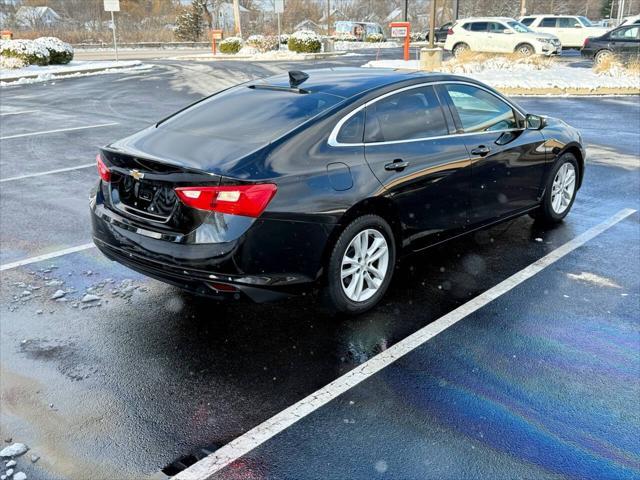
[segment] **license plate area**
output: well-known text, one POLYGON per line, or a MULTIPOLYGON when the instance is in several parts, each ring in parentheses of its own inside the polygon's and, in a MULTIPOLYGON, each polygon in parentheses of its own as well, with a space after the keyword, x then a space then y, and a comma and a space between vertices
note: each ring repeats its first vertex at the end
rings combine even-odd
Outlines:
POLYGON ((121 175, 117 182, 112 182, 112 202, 114 206, 120 210, 132 215, 156 222, 163 223, 167 223, 177 207, 178 199, 173 189, 162 182, 136 179, 129 175, 121 175))

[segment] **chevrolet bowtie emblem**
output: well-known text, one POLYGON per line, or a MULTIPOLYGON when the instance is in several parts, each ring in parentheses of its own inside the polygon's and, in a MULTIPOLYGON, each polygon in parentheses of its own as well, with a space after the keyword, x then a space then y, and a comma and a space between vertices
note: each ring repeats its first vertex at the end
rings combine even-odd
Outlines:
POLYGON ((135 169, 130 171, 130 175, 135 179, 138 180, 142 180, 140 179, 144 178, 144 173, 143 173, 135 169))

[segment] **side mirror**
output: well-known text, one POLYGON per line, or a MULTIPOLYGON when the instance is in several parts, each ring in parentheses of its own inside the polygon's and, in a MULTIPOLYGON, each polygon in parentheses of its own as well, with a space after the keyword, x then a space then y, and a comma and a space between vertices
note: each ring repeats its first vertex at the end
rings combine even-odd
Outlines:
POLYGON ((509 34, 513 34, 514 32, 512 30, 506 29, 502 31, 504 32, 502 33, 509 34))
POLYGON ((546 125, 546 121, 545 121, 544 117, 537 115, 531 114, 527 114, 525 120, 526 124, 526 128, 532 130, 539 130, 543 129, 546 125))
POLYGON ((578 23, 576 23, 575 25, 574 23, 574 28, 582 28, 582 25, 578 23))

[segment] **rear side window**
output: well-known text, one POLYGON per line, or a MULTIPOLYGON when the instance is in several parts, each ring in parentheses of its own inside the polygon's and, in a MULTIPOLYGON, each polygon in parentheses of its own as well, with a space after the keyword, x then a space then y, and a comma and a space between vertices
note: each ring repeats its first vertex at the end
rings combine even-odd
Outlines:
POLYGON ((343 97, 317 92, 305 94, 240 86, 222 92, 183 111, 161 123, 157 128, 183 132, 190 135, 253 143, 263 143, 276 139, 285 133, 342 101, 343 97))
POLYGON ((476 32, 486 32, 488 28, 488 22, 471 22, 473 23, 467 24, 468 26, 467 30, 468 30, 476 32))
POLYGON ((516 117, 510 105, 484 90, 469 85, 455 84, 450 84, 445 87, 456 109, 465 133, 469 133, 513 129, 518 128, 516 117))
POLYGON ((408 90, 392 95, 370 105, 366 109, 365 142, 383 142, 408 140, 447 135, 448 129, 441 106, 432 87, 421 87, 408 90))
POLYGON ((532 17, 527 17, 520 20, 520 24, 521 23, 527 26, 531 26, 532 22, 533 24, 534 18, 532 17))
POLYGON ((545 17, 547 18, 543 18, 539 26, 541 27, 554 28, 556 27, 556 18, 550 17, 545 17))

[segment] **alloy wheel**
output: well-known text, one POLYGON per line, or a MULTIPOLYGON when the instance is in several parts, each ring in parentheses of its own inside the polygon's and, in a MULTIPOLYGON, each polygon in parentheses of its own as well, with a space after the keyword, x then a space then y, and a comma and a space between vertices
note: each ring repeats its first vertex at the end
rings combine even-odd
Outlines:
POLYGON ((382 233, 374 229, 366 229, 357 234, 349 244, 343 256, 341 267, 341 283, 343 291, 350 300, 356 302, 362 302, 371 298, 380 288, 384 281, 387 273, 389 258, 389 247, 386 239, 382 233))
POLYGON ((576 180, 576 173, 575 168, 572 163, 567 162, 560 167, 556 174, 552 185, 551 200, 551 206, 556 214, 562 214, 570 205, 575 192, 576 180))

